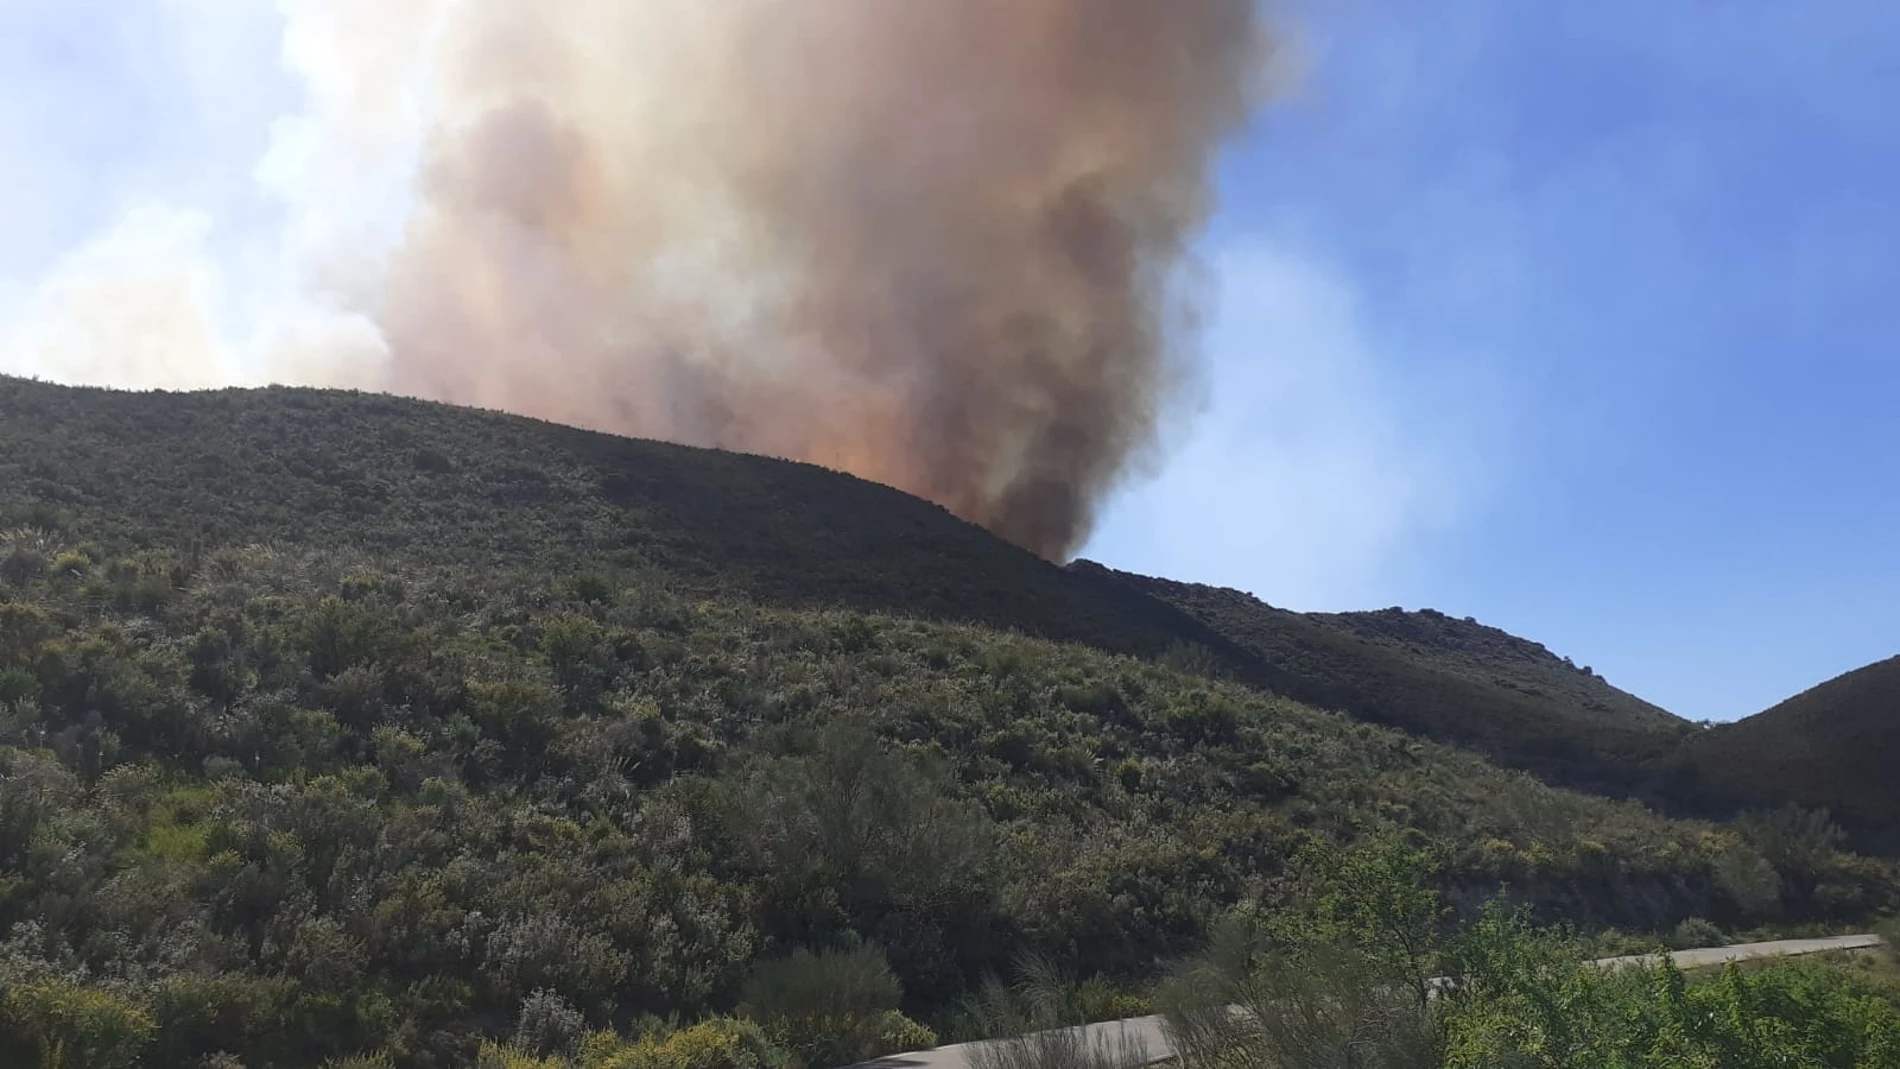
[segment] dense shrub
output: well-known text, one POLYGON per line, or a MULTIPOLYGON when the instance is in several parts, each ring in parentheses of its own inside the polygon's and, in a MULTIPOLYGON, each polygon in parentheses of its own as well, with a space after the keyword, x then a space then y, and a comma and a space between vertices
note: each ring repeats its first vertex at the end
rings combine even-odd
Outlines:
POLYGON ((786 1054, 772 1045, 757 1025, 745 1020, 718 1017, 681 1030, 664 1030, 628 1044, 601 1036, 587 1045, 574 1069, 773 1069, 786 1064, 786 1054))
MULTIPOLYGON (((1268 694, 1284 650, 1256 663, 1163 601, 1014 552, 923 504, 811 469, 649 446, 512 423, 509 443, 445 411, 318 395, 192 398, 196 430, 116 395, 66 409, 34 387, 0 384, 0 883, 0 982, 10 998, 2 1063, 78 1057, 189 1069, 209 1064, 462 1066, 482 1056, 526 1060, 788 1058, 733 1018, 762 962, 791 961, 798 947, 879 946, 902 992, 853 1017, 847 1032, 878 1048, 919 1046, 962 1000, 1026 952, 1083 981, 1062 1019, 1131 1012, 1162 965, 1204 945, 1211 920, 1240 905, 1267 919, 1286 910, 1307 848, 1409 835, 1444 856, 1436 884, 1461 918, 1503 889, 1539 915, 1660 936, 1692 916, 1730 927, 1856 916, 1896 905, 1890 868, 1840 853, 1823 820, 1772 818, 1746 834, 1549 787, 1458 750, 1268 694), (251 458, 210 483, 191 475, 206 456, 251 458)), ((1336 703, 1366 716, 1415 691, 1404 674, 1336 703)), ((1473 720, 1511 709, 1445 692, 1432 708, 1473 720)), ((1331 933, 1365 918, 1336 902, 1331 933)))
POLYGON ((1785 963, 1749 971, 1732 964, 1713 980, 1694 983, 1666 959, 1652 967, 1610 972, 1585 964, 1557 937, 1537 932, 1502 911, 1494 911, 1467 941, 1460 986, 1437 1009, 1448 1069, 1488 1069, 1501 1065, 1549 1066, 1553 1069, 1588 1069, 1610 1065, 1665 1069, 1687 1066, 1756 1069, 1797 1065, 1853 1067, 1900 1064, 1900 1008, 1891 997, 1837 969, 1785 963))
POLYGON ((1505 1066, 1587 1069, 1606 1067, 1749 1069, 1789 1066, 1868 1067, 1895 1064, 1900 1057, 1900 998, 1839 968, 1782 963, 1746 970, 1732 964, 1712 978, 1694 982, 1665 957, 1654 965, 1609 969, 1586 963, 1580 944, 1564 931, 1537 928, 1519 911, 1494 901, 1469 928, 1446 930, 1431 921, 1434 911, 1404 874, 1418 868, 1376 855, 1333 866, 1354 873, 1353 889, 1372 900, 1421 905, 1398 913, 1377 907, 1342 914, 1323 891, 1300 909, 1263 926, 1243 916, 1226 923, 1211 948, 1179 968, 1161 991, 1170 1035, 1184 1066, 1352 1066, 1370 1069, 1495 1069, 1505 1066), (1446 976, 1423 998, 1395 983, 1424 951, 1446 976))
POLYGON ((1671 950, 1682 950, 1725 946, 1728 942, 1728 936, 1711 922, 1702 918, 1689 918, 1680 923, 1669 935, 1667 944, 1671 950))
POLYGON ((898 1013, 903 990, 879 949, 866 946, 847 950, 813 953, 800 948, 789 957, 760 963, 746 985, 740 1005, 742 1014, 760 1023, 775 1043, 791 1052, 803 1065, 822 1068, 856 1063, 882 1055, 935 1046, 935 1034, 898 1013))
POLYGON ((1140 1069, 1164 1054, 1120 1026, 1110 1026, 1092 1032, 1080 1026, 1099 1019, 1091 1015, 1089 991, 1047 958, 1028 955, 1017 964, 1013 982, 1007 983, 993 975, 965 1001, 962 1013, 964 1029, 985 1041, 970 1049, 969 1062, 976 1069, 1140 1069))
POLYGON ((6 1054, 6 1065, 36 1065, 44 1069, 124 1069, 143 1064, 142 1057, 157 1030, 150 1012, 119 996, 58 981, 9 984, 0 995, 0 1053, 6 1054))

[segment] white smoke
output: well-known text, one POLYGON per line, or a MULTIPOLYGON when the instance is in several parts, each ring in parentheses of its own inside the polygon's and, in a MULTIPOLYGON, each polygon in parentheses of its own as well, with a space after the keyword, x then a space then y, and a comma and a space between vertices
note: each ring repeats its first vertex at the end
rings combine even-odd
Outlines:
MULTIPOLYGON (((1104 493, 1154 445, 1155 430, 1194 371, 1195 302, 1186 249, 1211 212, 1212 155, 1264 94, 1268 40, 1252 0, 561 0, 281 0, 273 33, 298 103, 268 125, 236 217, 214 202, 228 174, 144 200, 60 260, 0 318, 0 368, 81 383, 170 388, 271 381, 356 385, 506 409, 596 428, 817 460, 920 493, 1051 557, 1079 544, 1104 493)), ((240 0, 146 0, 132 6, 160 17, 176 76, 205 116, 245 113, 254 87, 222 65, 263 22, 240 0)))

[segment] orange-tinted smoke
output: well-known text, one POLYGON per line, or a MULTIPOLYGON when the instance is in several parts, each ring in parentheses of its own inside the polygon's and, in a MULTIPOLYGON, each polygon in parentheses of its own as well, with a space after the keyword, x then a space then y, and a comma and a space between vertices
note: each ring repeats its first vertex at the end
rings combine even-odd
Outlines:
POLYGON ((393 265, 379 317, 392 350, 394 389, 609 430, 810 460, 909 490, 1046 557, 1061 558, 1081 545, 1104 493, 1154 443, 1158 422, 1193 369, 1193 299, 1187 246, 1209 217, 1212 155, 1257 104, 1268 48, 1254 0, 523 0, 464 0, 444 10, 418 208, 393 265))

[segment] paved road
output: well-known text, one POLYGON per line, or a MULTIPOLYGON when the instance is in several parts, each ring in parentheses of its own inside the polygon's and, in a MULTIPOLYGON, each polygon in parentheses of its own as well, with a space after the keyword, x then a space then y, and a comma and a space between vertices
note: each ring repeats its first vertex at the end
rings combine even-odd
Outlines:
MULTIPOLYGON (((1745 960, 1753 958, 1802 955, 1832 951, 1866 949, 1880 945, 1881 941, 1877 935, 1863 934, 1807 939, 1780 940, 1732 946, 1679 951, 1672 954, 1675 963, 1682 968, 1699 968, 1720 965, 1732 960, 1745 960)), ((1654 955, 1636 955, 1598 960, 1597 964, 1608 967, 1619 967, 1651 963, 1656 959, 1654 955)))
MULTIPOLYGON (((1682 968, 1700 968, 1721 965, 1729 961, 1871 948, 1881 943, 1876 935, 1864 934, 1810 939, 1783 940, 1675 952, 1671 957, 1682 968)), ((1172 1055, 1160 1016, 1148 1016, 1082 1026, 1079 1030, 1087 1044, 1103 1041, 1113 1044, 1125 1043, 1145 1052, 1152 1061, 1172 1055)), ((970 1051, 981 1044, 975 1043, 945 1046, 926 1051, 891 1055, 849 1069, 971 1069, 970 1051)), ((1655 955, 1635 955, 1598 960, 1597 965, 1613 968, 1652 963, 1657 960, 1655 955)))

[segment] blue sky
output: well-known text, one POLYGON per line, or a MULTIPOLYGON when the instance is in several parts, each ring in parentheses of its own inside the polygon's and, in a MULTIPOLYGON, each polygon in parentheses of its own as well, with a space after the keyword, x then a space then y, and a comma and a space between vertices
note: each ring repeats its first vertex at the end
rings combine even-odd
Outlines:
POLYGON ((1299 10, 1308 78, 1231 157, 1225 175, 1226 210, 1208 244, 1225 284, 1205 431, 1160 479, 1123 497, 1087 553, 1134 568, 1233 585, 1294 608, 1432 606, 1528 635, 1687 717, 1727 719, 1753 712, 1834 674, 1900 652, 1900 516, 1893 462, 1900 457, 1900 119, 1900 7, 1877 0, 1524 3, 1519 0, 1351 0, 1299 10), (1284 361, 1325 369, 1291 390, 1273 388, 1284 361), (1324 297, 1284 306, 1290 278, 1324 297), (1310 476, 1313 457, 1331 458, 1338 481, 1310 476))
MULTIPOLYGON (((1224 160, 1225 207, 1204 247, 1222 294, 1207 337, 1212 362, 1200 419, 1175 427, 1159 467, 1115 502, 1086 555, 1132 569, 1239 587, 1291 608, 1434 607, 1530 636, 1687 717, 1745 716, 1827 677, 1900 651, 1900 520, 1891 469, 1900 452, 1900 361, 1894 360, 1900 266, 1900 7, 1883 0, 1598 0, 1285 0, 1305 77, 1224 160)), ((277 14, 262 0, 0 0, 0 369, 8 316, 65 263, 104 261, 217 295, 229 280, 199 263, 263 264, 246 236, 273 207, 257 193, 257 166, 297 93, 280 66, 277 14)))

